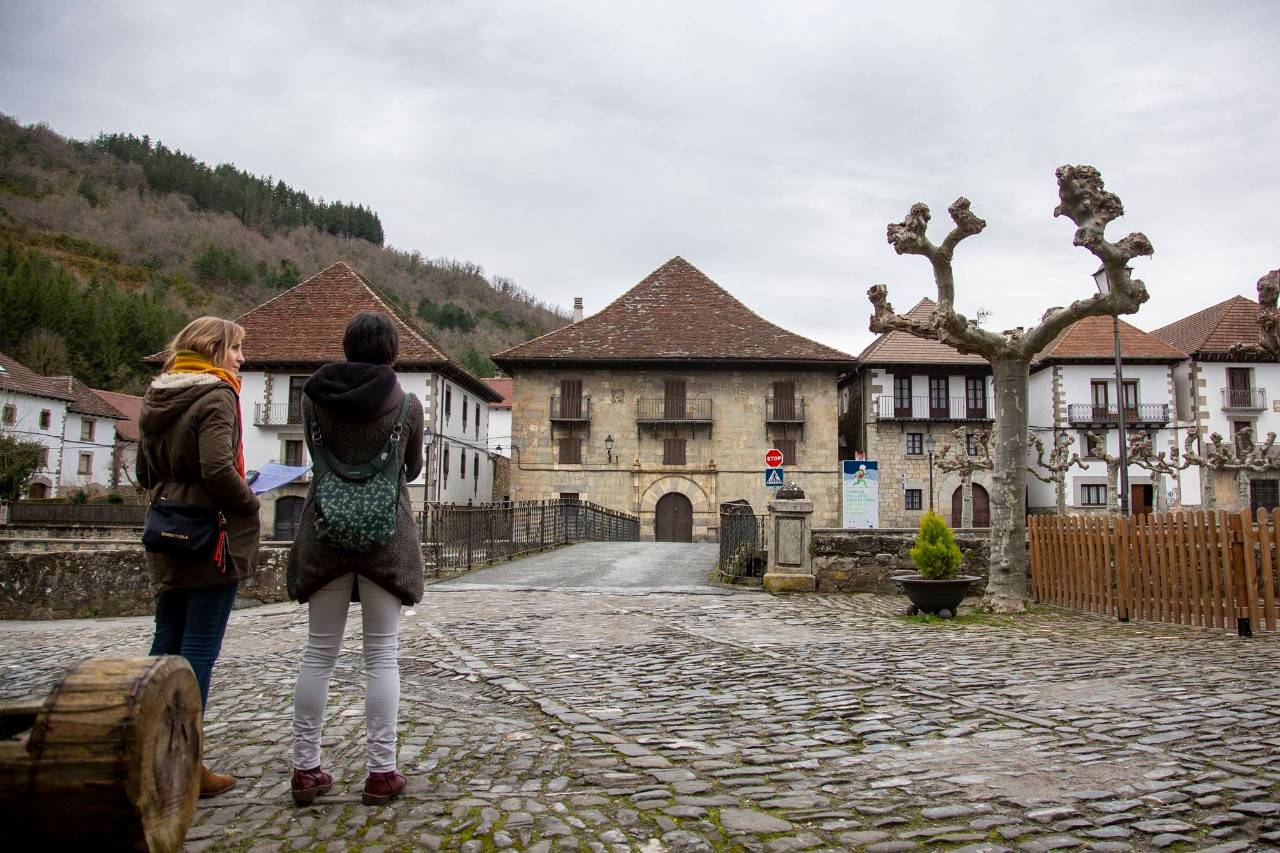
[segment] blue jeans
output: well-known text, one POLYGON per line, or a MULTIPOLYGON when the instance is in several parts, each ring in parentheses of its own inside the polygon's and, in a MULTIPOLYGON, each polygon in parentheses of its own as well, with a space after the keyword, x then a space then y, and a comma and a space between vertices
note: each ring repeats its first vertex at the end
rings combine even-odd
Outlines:
POLYGON ((231 583, 213 587, 171 590, 158 596, 156 602, 155 633, 150 653, 152 656, 171 654, 184 656, 190 664, 195 674, 201 694, 202 708, 206 705, 213 666, 219 655, 229 616, 236 597, 237 583, 231 583))

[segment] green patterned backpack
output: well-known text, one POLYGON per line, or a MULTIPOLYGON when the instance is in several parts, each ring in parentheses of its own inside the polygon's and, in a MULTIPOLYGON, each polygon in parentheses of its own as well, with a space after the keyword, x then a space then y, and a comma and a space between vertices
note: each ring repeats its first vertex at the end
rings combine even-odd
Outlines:
POLYGON ((358 552, 369 552, 388 545, 395 533, 403 467, 399 460, 398 445, 407 417, 409 399, 406 394, 401 405, 399 416, 385 444, 372 458, 361 464, 346 464, 332 456, 324 445, 311 399, 303 398, 310 424, 309 441, 315 475, 315 528, 319 541, 333 548, 358 552))

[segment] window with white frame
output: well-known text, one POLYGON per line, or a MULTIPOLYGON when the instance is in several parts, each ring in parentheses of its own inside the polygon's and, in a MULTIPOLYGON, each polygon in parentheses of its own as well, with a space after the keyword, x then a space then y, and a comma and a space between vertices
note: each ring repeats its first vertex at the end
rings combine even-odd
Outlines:
POLYGON ((77 474, 80 476, 88 476, 92 475, 93 456, 92 452, 80 452, 79 456, 77 474))
POLYGON ((922 509, 922 489, 906 489, 904 493, 904 509, 909 510, 918 510, 922 509))
POLYGON ((1082 506, 1105 506, 1107 502, 1107 486, 1104 484, 1081 484, 1081 502, 1082 506))

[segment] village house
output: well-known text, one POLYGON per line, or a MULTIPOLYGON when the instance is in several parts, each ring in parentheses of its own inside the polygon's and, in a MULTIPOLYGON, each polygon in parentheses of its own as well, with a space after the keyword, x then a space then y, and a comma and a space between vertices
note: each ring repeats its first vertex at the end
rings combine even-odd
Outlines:
MULTIPOLYGON (((1249 427, 1254 441, 1263 441, 1268 432, 1280 433, 1280 398, 1275 397, 1280 385, 1280 362, 1261 347, 1261 335, 1257 323, 1261 308, 1257 302, 1239 295, 1150 332, 1153 336, 1189 354, 1189 358, 1173 370, 1178 419, 1192 423, 1202 439, 1216 432, 1231 442, 1241 429, 1249 427)), ((1247 472, 1251 508, 1280 506, 1280 482, 1276 471, 1247 472)), ((1243 509, 1236 482, 1236 472, 1207 472, 1210 487, 1216 490, 1217 506, 1226 509, 1243 509)), ((1203 503, 1201 469, 1193 466, 1181 472, 1182 504, 1203 503)))
MULTIPOLYGON (((339 262, 238 318, 245 331, 241 403, 247 468, 258 469, 270 462, 292 465, 309 465, 302 427, 302 384, 323 364, 344 359, 342 340, 346 325, 359 312, 388 314, 399 331, 400 350, 395 368, 402 388, 423 400, 427 434, 424 472, 408 485, 416 508, 429 501, 449 503, 490 502, 492 493, 493 463, 488 447, 489 404, 499 395, 440 348, 401 310, 347 263, 339 262)), ((264 539, 292 539, 308 483, 304 478, 262 496, 264 539)))
POLYGON ((19 440, 39 443, 42 447, 40 465, 24 496, 31 498, 54 497, 59 485, 62 466, 63 432, 69 404, 73 402, 72 394, 54 380, 40 375, 0 352, 0 433, 19 440))
MULTIPOLYGON (((979 354, 961 354, 949 346, 898 330, 881 334, 859 355, 857 367, 841 380, 841 436, 846 458, 861 457, 879 464, 879 527, 884 528, 915 528, 924 513, 932 508, 958 528, 961 522, 963 491, 960 475, 937 470, 936 463, 944 445, 953 445, 954 451, 978 457, 981 434, 992 429, 994 415, 990 364, 979 354), (963 446, 955 438, 956 429, 962 430, 963 446)), ((978 471, 972 478, 974 527, 990 526, 990 471, 978 471)), ((914 320, 928 319, 935 307, 935 301, 925 298, 905 315, 914 320)))
POLYGON ((85 384, 71 376, 53 376, 47 378, 70 396, 63 426, 63 438, 59 470, 59 496, 69 489, 84 489, 88 491, 115 490, 119 484, 116 464, 117 440, 116 423, 126 417, 85 384))
MULTIPOLYGON (((1116 389, 1114 320, 1108 316, 1085 317, 1060 334, 1032 363, 1028 399, 1029 425, 1042 441, 1047 455, 1056 442, 1074 439, 1069 452, 1078 453, 1088 469, 1071 468, 1067 474, 1066 502, 1069 509, 1105 512, 1109 502, 1107 465, 1102 455, 1119 456, 1118 414, 1122 399, 1127 433, 1146 431, 1156 452, 1171 450, 1181 440, 1174 395, 1174 371, 1188 357, 1184 351, 1120 319, 1119 327, 1124 388, 1116 389), (1101 443, 1090 441, 1089 433, 1100 435, 1101 443)), ((1144 514, 1173 503, 1178 497, 1167 492, 1172 483, 1164 479, 1166 490, 1161 496, 1154 493, 1151 472, 1131 463, 1128 467, 1130 512, 1144 514)), ((1028 476, 1028 511, 1052 511, 1056 506, 1056 485, 1028 476)), ((1027 465, 1035 467, 1036 453, 1030 451, 1027 465)))
POLYGON ((494 376, 483 380, 501 399, 489 402, 489 447, 493 455, 494 475, 492 494, 495 502, 510 501, 511 423, 511 402, 513 381, 510 377, 494 376))
POLYGON ((142 409, 143 398, 139 396, 93 389, 93 393, 121 414, 123 418, 115 422, 116 441, 113 449, 112 472, 111 476, 113 485, 118 489, 136 488, 136 461, 140 440, 138 421, 142 409))
POLYGON ((744 498, 762 515, 771 492, 765 485, 764 454, 771 447, 783 451, 785 480, 799 482, 814 505, 815 526, 838 525, 837 378, 853 366, 853 357, 802 337, 762 319, 680 256, 670 260, 595 315, 584 318, 578 305, 573 324, 492 356, 496 364, 512 377, 512 499, 578 498, 639 516, 642 537, 666 542, 714 539, 721 502, 744 498))

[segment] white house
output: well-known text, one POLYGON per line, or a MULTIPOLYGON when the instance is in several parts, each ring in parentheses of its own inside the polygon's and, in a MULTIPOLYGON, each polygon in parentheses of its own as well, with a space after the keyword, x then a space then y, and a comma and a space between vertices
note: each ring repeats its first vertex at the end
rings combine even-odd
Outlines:
POLYGON ((58 494, 79 489, 114 489, 117 485, 116 470, 116 422, 125 419, 123 414, 99 396, 85 384, 71 376, 54 376, 47 379, 72 397, 68 403, 62 431, 62 443, 58 494))
POLYGON ((125 417, 115 422, 116 439, 113 458, 112 484, 119 489, 137 488, 135 481, 136 459, 140 442, 140 435, 138 421, 142 408, 143 398, 139 396, 93 389, 93 393, 125 417))
POLYGON ((511 458, 513 379, 509 377, 495 376, 483 380, 501 399, 489 403, 489 434, 490 446, 493 452, 506 458, 511 458))
MULTIPOLYGON (((1193 423, 1203 437, 1216 432, 1229 440, 1241 429, 1249 426, 1256 440, 1262 440, 1268 432, 1280 433, 1280 363, 1259 346, 1261 341, 1257 321, 1261 309, 1258 303, 1242 296, 1236 296, 1153 331, 1152 335, 1188 353, 1190 357, 1173 371, 1179 419, 1193 423)), ((1252 508, 1280 506, 1280 483, 1275 472, 1248 472, 1252 508)), ((1234 473, 1213 475, 1221 508, 1240 508, 1234 473)), ((1199 504, 1202 500, 1200 469, 1192 466, 1181 473, 1183 504, 1199 504)))
MULTIPOLYGON (((247 469, 259 469, 268 462, 308 464, 302 425, 302 386, 315 369, 328 362, 344 360, 341 340, 348 321, 360 311, 388 314, 399 330, 400 352, 395 368, 402 388, 422 399, 428 433, 423 474, 409 484, 416 508, 427 501, 452 503, 489 502, 492 494, 493 464, 488 448, 489 405, 499 395, 444 352, 418 325, 345 262, 339 262, 237 319, 246 330, 241 399, 247 469)), ((307 486, 305 479, 263 495, 262 514, 265 538, 292 538, 307 486)))
MULTIPOLYGON (((1079 453, 1089 469, 1071 468, 1067 476, 1067 505, 1075 509, 1104 509, 1108 503, 1108 471, 1100 453, 1119 456, 1118 409, 1122 397, 1127 431, 1148 431, 1156 451, 1173 449, 1186 425, 1178 425, 1174 394, 1174 375, 1187 353, 1125 322, 1119 322, 1122 360, 1123 389, 1117 393, 1115 372, 1113 323, 1110 316, 1084 318, 1070 327, 1043 351, 1031 367, 1028 404, 1029 425, 1041 438, 1047 452, 1067 435, 1075 440, 1069 450, 1079 453), (1094 446, 1086 436, 1091 432, 1104 436, 1105 448, 1094 446)), ((1131 512, 1148 512, 1170 500, 1171 495, 1155 496, 1150 473, 1134 464, 1128 467, 1131 512)), ((1031 511, 1052 509, 1056 504, 1055 486, 1028 476, 1028 507, 1031 511)), ((1030 453, 1027 464, 1035 466, 1035 452, 1030 453)))
POLYGON ((74 399, 72 394, 54 380, 40 375, 0 352, 0 432, 24 441, 36 442, 43 446, 41 464, 24 497, 45 498, 54 496, 60 483, 64 428, 68 406, 74 399))

